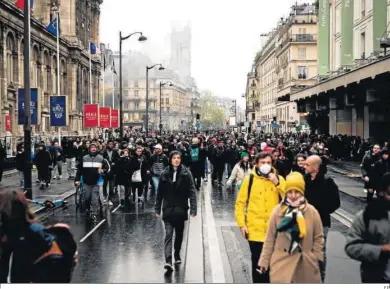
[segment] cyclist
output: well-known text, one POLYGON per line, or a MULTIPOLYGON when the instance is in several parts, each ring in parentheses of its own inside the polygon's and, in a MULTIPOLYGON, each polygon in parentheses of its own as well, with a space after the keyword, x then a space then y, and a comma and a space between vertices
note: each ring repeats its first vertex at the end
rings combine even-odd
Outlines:
POLYGON ((110 170, 110 166, 107 160, 103 158, 102 154, 98 154, 97 147, 97 143, 92 143, 89 148, 88 154, 84 156, 79 164, 75 180, 75 186, 79 187, 81 176, 83 179, 83 185, 84 197, 87 204, 91 205, 86 207, 90 209, 87 215, 91 217, 92 221, 97 222, 97 212, 99 204, 100 194, 102 187, 102 183, 101 181, 102 177, 108 174, 110 170))

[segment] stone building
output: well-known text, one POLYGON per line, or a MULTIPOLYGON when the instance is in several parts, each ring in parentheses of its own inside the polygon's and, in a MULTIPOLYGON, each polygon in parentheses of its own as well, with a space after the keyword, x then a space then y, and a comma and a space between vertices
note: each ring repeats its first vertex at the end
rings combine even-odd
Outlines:
MULTIPOLYGON (((41 135, 53 135, 55 130, 50 124, 49 114, 49 96, 57 94, 57 73, 56 38, 47 31, 46 27, 55 16, 55 11, 60 10, 60 65, 59 69, 61 94, 68 95, 69 115, 69 126, 61 129, 64 134, 83 134, 83 104, 90 102, 89 51, 89 41, 99 45, 99 20, 101 0, 91 0, 87 1, 77 0, 62 1, 58 0, 34 0, 34 13, 31 18, 31 88, 36 87, 40 89, 40 103, 41 109, 40 124, 33 127, 33 133, 41 135)), ((23 12, 8 1, 0 1, 0 95, 1 99, 0 106, 2 114, 0 121, 0 135, 22 135, 23 127, 17 124, 18 116, 18 89, 23 87, 24 82, 23 63, 24 42, 23 37, 23 12), (6 115, 10 117, 11 126, 10 131, 6 132, 6 115)), ((93 85, 92 92, 94 103, 98 102, 99 82, 101 65, 100 56, 92 56, 92 81, 93 85)))

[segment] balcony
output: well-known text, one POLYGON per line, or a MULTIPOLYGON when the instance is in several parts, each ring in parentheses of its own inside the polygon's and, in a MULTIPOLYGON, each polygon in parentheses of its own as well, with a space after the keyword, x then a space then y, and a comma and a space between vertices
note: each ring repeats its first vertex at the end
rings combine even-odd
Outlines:
POLYGON ((289 34, 282 38, 280 45, 277 47, 276 52, 277 53, 281 51, 290 43, 317 43, 318 38, 317 35, 318 34, 289 34))

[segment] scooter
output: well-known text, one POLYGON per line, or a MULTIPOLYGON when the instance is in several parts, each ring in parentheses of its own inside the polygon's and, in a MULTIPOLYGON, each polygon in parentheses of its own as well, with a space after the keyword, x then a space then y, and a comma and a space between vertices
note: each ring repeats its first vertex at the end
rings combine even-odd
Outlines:
MULTIPOLYGON (((56 200, 50 201, 52 200, 41 201, 26 199, 29 203, 34 204, 36 204, 47 209, 53 209, 62 207, 68 204, 68 202, 63 200, 56 200)), ((23 193, 26 194, 26 192, 23 193)))

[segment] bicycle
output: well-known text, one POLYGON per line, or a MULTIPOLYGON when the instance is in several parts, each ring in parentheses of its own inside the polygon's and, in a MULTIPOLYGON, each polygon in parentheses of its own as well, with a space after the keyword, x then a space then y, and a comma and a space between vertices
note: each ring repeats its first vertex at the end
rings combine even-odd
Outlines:
MULTIPOLYGON (((80 184, 81 185, 77 186, 75 196, 76 210, 80 210, 80 212, 85 212, 86 214, 87 212, 86 217, 90 218, 92 216, 89 214, 91 206, 90 201, 85 200, 85 195, 83 185, 83 177, 81 177, 80 180, 80 184)), ((99 207, 98 209, 100 217, 103 218, 103 206, 101 198, 100 193, 99 194, 98 201, 99 207)))

